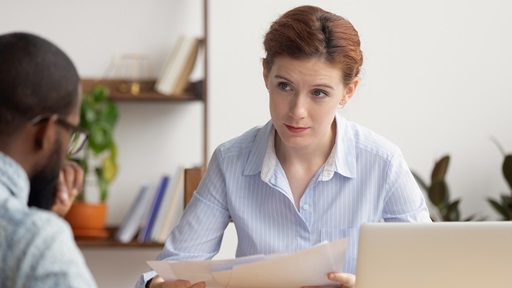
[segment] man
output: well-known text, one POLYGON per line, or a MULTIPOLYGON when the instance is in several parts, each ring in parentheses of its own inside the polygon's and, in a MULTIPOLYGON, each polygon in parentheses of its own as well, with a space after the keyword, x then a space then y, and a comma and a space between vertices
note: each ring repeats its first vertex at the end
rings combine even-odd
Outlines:
POLYGON ((37 36, 24 33, 11 33, 0 36, 0 264, 0 287, 96 287, 96 284, 74 240, 69 225, 50 209, 55 210, 57 181, 66 156, 78 152, 86 141, 86 134, 78 127, 81 98, 79 76, 71 60, 55 45, 37 36))

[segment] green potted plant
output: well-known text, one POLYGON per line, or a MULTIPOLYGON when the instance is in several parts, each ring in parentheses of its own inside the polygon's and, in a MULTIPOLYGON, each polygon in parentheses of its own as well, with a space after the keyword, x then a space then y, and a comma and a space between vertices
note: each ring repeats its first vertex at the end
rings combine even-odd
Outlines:
POLYGON ((413 175, 420 187, 427 192, 428 199, 437 211, 431 211, 431 218, 435 221, 470 221, 475 219, 475 214, 461 220, 461 214, 459 210, 460 199, 451 200, 448 186, 445 177, 447 173, 450 159, 450 155, 445 155, 435 162, 431 175, 431 184, 429 185, 418 175, 414 172, 412 172, 413 175))
POLYGON ((66 218, 72 227, 76 235, 80 236, 80 234, 86 235, 94 232, 102 234, 107 233, 104 231, 106 220, 107 211, 106 202, 108 197, 109 185, 115 177, 117 173, 117 146, 113 135, 118 118, 118 109, 116 103, 108 99, 109 90, 103 85, 97 84, 87 91, 83 91, 80 118, 80 127, 89 132, 89 138, 81 154, 72 159, 81 165, 86 176, 83 192, 79 194, 67 215, 66 218), (86 189, 92 189, 98 192, 99 203, 92 203, 86 197, 92 193, 86 189), (91 220, 93 223, 84 222, 91 220))

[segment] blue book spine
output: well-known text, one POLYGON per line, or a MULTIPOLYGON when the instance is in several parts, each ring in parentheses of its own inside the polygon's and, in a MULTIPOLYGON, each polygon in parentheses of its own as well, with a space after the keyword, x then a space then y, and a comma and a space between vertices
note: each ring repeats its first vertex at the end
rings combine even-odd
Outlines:
POLYGON ((154 223, 160 207, 160 205, 169 180, 169 176, 163 176, 158 187, 158 189, 156 192, 152 206, 147 224, 144 230, 144 234, 142 240, 143 241, 149 241, 149 240, 154 223))

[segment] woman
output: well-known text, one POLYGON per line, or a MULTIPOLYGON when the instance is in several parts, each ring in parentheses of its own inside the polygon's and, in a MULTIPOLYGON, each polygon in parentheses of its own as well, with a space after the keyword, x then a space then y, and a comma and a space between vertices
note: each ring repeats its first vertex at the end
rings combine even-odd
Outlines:
MULTIPOLYGON (((221 145, 214 152, 207 171, 179 224, 168 238, 164 249, 158 258, 173 261, 196 259, 210 259, 218 252, 224 230, 231 219, 235 223, 238 237, 237 256, 297 251, 311 247, 323 241, 331 241, 345 237, 350 237, 343 273, 330 273, 327 277, 335 284, 347 287, 354 287, 359 225, 364 223, 384 221, 393 222, 429 222, 430 218, 423 196, 412 176, 399 149, 384 138, 357 124, 349 122, 337 113, 353 96, 359 83, 358 76, 363 60, 358 33, 346 19, 313 6, 303 6, 288 11, 272 24, 264 40, 266 56, 263 60, 263 76, 269 95, 271 121, 221 145)), ((188 287, 192 284, 186 281, 166 283, 158 276, 146 287, 188 287)), ((139 282, 141 288, 156 273, 148 272, 139 282)), ((191 287, 204 287, 204 283, 196 283, 191 287)))

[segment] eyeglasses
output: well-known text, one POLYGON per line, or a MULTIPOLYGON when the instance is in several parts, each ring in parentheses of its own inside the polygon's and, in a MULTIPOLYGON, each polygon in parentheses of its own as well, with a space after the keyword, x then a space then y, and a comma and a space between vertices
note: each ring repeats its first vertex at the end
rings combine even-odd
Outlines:
MULTIPOLYGON (((64 127, 72 132, 69 144, 68 145, 67 154, 70 156, 74 155, 81 151, 85 144, 87 140, 89 135, 87 131, 82 128, 72 124, 63 119, 57 115, 57 123, 64 127)), ((36 125, 42 122, 50 119, 54 115, 50 114, 43 115, 39 115, 33 118, 30 122, 32 125, 36 125)))

